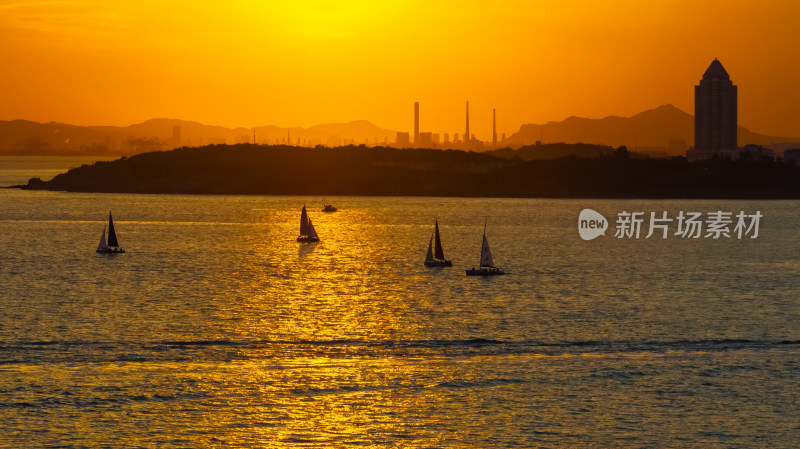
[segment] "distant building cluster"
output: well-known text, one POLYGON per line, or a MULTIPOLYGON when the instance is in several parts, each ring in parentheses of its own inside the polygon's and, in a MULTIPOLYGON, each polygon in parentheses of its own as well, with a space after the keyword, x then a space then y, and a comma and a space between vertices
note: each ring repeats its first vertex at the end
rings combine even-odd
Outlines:
POLYGON ((798 149, 788 149, 784 151, 784 153, 783 157, 785 161, 792 161, 796 163, 796 164, 800 164, 800 148, 796 148, 798 149))
MULTIPOLYGON (((420 109, 419 102, 414 102, 414 123, 413 142, 410 132, 400 131, 396 133, 396 139, 394 145, 401 148, 441 148, 479 151, 487 149, 488 142, 484 142, 477 139, 474 133, 470 133, 470 121, 469 102, 467 101, 466 106, 465 129, 463 133, 456 132, 452 133, 452 141, 450 133, 439 133, 420 131, 420 109)), ((496 112, 493 108, 493 123, 491 149, 497 148, 498 144, 498 135, 496 129, 496 112)), ((505 133, 502 133, 502 140, 505 140, 505 133)))
MULTIPOLYGON (((97 136, 83 136, 65 135, 61 129, 55 129, 48 135, 35 135, 20 140, 15 146, 24 154, 45 154, 50 150, 81 152, 96 154, 131 154, 177 148, 210 145, 239 144, 282 145, 311 147, 320 146, 334 147, 351 145, 390 146, 401 148, 423 148, 479 151, 509 147, 516 148, 544 143, 544 125, 525 125, 507 140, 505 133, 498 134, 496 109, 492 109, 492 132, 490 141, 480 141, 470 129, 470 103, 466 100, 463 130, 441 133, 423 129, 420 102, 413 102, 413 130, 396 132, 380 129, 371 124, 367 127, 346 127, 325 125, 317 129, 266 127, 228 129, 198 125, 187 125, 183 128, 174 121, 159 121, 144 127, 97 136), (537 127, 532 136, 530 130, 537 127)), ((695 86, 694 145, 689 147, 691 138, 688 118, 682 112, 678 137, 665 139, 669 134, 661 132, 657 141, 649 137, 646 146, 637 146, 636 134, 631 136, 634 153, 659 158, 685 154, 689 162, 708 160, 716 158, 734 160, 743 158, 758 159, 774 159, 773 149, 748 143, 740 147, 738 120, 738 89, 719 60, 714 59, 703 74, 699 84, 695 86)), ((789 148, 789 143, 774 146, 780 157, 800 164, 800 148, 789 148)), ((580 142, 567 130, 549 139, 554 142, 580 142)), ((584 138, 599 144, 611 133, 581 133, 584 138)), ((614 145, 619 145, 623 138, 612 137, 614 145)), ((760 143, 767 143, 768 139, 761 139, 760 143)), ((633 126, 633 131, 642 131, 633 126)))

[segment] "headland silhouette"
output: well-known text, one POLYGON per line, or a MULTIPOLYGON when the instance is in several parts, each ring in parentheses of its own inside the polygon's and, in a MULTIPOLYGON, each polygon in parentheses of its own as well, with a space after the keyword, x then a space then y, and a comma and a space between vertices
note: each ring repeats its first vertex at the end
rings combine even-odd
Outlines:
POLYGON ((218 145, 149 153, 77 167, 48 181, 32 178, 23 189, 87 192, 193 194, 337 195, 592 198, 800 198, 800 169, 795 162, 745 156, 735 161, 717 158, 692 164, 683 157, 660 159, 640 157, 622 147, 590 157, 567 156, 546 160, 529 160, 514 156, 513 151, 523 156, 536 148, 526 147, 499 155, 452 150, 376 148, 349 146, 333 148, 314 148, 239 144, 234 146, 218 145))

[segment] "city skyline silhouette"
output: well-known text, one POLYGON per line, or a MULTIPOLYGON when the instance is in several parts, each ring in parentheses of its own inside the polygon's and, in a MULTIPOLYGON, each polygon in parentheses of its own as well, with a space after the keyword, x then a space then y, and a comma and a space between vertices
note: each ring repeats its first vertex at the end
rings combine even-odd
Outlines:
POLYGON ((573 116, 597 119, 609 116, 627 117, 667 103, 691 112, 698 68, 719 57, 741 85, 739 124, 767 135, 799 136, 800 94, 793 81, 798 65, 793 59, 793 18, 800 16, 800 5, 782 0, 765 6, 739 2, 697 4, 685 1, 629 5, 621 2, 530 3, 513 1, 477 7, 445 2, 425 6, 412 2, 372 5, 365 2, 307 2, 303 4, 240 2, 223 5, 161 5, 149 0, 126 5, 108 4, 93 0, 74 0, 63 2, 22 2, 0 5, 5 68, 0 75, 4 104, 0 120, 23 119, 46 123, 123 126, 158 117, 170 117, 228 127, 308 127, 322 123, 342 123, 366 119, 385 129, 413 132, 407 106, 417 100, 423 108, 422 130, 463 133, 463 106, 468 99, 472 112, 472 131, 479 140, 492 141, 492 110, 497 110, 497 133, 511 135, 523 124, 557 122, 573 116))

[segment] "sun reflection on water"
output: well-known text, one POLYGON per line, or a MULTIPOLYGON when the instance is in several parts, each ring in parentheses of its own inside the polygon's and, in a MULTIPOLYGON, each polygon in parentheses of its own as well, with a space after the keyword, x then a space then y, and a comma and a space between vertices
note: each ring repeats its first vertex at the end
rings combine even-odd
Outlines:
POLYGON ((251 307, 261 308, 254 323, 242 323, 242 331, 268 340, 312 340, 316 341, 350 339, 372 340, 392 337, 392 333, 401 330, 404 336, 412 335, 417 327, 407 289, 401 289, 400 284, 424 282, 424 276, 417 267, 409 267, 392 251, 406 248, 393 248, 386 244, 385 234, 396 230, 379 222, 367 210, 359 209, 325 214, 308 208, 321 240, 317 243, 297 243, 292 241, 297 233, 298 212, 294 210, 267 211, 259 218, 264 227, 259 230, 260 238, 250 243, 253 249, 241 264, 258 268, 247 281, 242 283, 235 294, 251 307), (282 240, 286 244, 276 245, 275 240, 282 240))
MULTIPOLYGON (((2 253, 0 296, 0 421, 12 430, 0 433, 0 446, 344 447, 349 446, 457 447, 518 446, 577 447, 679 447, 684 434, 713 446, 790 447, 796 436, 796 405, 798 345, 796 295, 795 228, 777 230, 756 243, 674 242, 674 246, 603 239, 587 244, 575 236, 574 219, 582 201, 416 198, 335 198, 339 213, 323 214, 314 199, 293 197, 231 197, 8 193, 13 197, 0 220, 2 253), (120 241, 129 251, 122 257, 96 257, 97 209, 113 205, 120 241), (489 215, 488 234, 497 263, 513 273, 500 279, 467 279, 463 271, 477 261, 484 218, 489 215), (425 268, 422 263, 436 217, 451 268, 425 268), (299 209, 305 201, 321 239, 317 244, 297 244, 299 209), (704 270, 709 257, 720 267, 718 273, 704 270)), ((774 202, 768 216, 797 218, 796 203, 774 202)), ((607 207, 630 208, 631 202, 610 202, 607 207)))

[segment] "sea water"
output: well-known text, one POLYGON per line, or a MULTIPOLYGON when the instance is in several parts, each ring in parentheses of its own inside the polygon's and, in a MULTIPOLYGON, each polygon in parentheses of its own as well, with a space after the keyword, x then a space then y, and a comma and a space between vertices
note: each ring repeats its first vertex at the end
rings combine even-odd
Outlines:
MULTIPOLYGON (((440 447, 795 447, 800 439, 800 303, 798 296, 800 203, 796 201, 476 199, 453 198, 136 195, 0 190, 0 446, 319 447, 364 446, 440 447), (647 237, 646 222, 639 238, 615 238, 616 215, 624 211, 677 215, 678 211, 762 213, 758 236, 686 239, 676 235, 647 237), (489 278, 465 277, 465 270, 478 264, 484 224, 495 262, 509 274, 489 278), (607 235, 586 242, 578 236, 578 215, 589 207, 609 219, 607 235), (423 263, 435 219, 439 220, 444 251, 453 267, 427 269, 423 263), (94 253, 110 209, 124 254, 105 255, 94 253), (298 244, 299 215, 304 203, 322 240, 316 244, 298 244), (323 203, 335 204, 340 212, 321 213, 323 203)), ((78 158, 55 163, 52 158, 0 159, 0 178, 8 185, 86 162, 78 158)))

